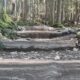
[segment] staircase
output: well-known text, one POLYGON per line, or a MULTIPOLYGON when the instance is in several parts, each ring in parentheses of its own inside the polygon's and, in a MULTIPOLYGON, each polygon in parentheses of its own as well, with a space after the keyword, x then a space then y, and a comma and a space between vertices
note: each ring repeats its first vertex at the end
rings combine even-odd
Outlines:
MULTIPOLYGON (((59 53, 56 51, 61 50, 64 52, 64 51, 69 49, 71 50, 76 47, 77 38, 76 40, 75 36, 77 36, 73 33, 69 31, 69 32, 60 30, 48 31, 35 30, 31 31, 20 31, 16 32, 19 39, 15 40, 7 41, 1 41, 1 42, 3 46, 1 50, 1 52, 2 52, 0 56, 3 56, 1 57, 0 58, 0 80, 80 80, 80 60, 76 60, 74 59, 70 60, 65 58, 66 59, 61 59, 62 55, 60 58, 55 56, 59 53), (41 54, 41 56, 38 55, 41 54), (18 52, 13 52, 16 51, 18 52), (52 51, 54 52, 49 52, 52 51), (39 54, 36 53, 38 52, 39 54), (55 49, 55 53, 54 51, 55 49), (39 52, 40 50, 40 54, 39 52), (50 54, 52 55, 49 55, 50 54), (17 57, 18 56, 20 57, 17 57)), ((69 50, 64 56, 63 54, 64 58, 66 54, 69 54, 69 50)), ((77 51, 75 51, 73 52, 77 54, 77 51)), ((70 53, 71 55, 71 52, 70 53)))

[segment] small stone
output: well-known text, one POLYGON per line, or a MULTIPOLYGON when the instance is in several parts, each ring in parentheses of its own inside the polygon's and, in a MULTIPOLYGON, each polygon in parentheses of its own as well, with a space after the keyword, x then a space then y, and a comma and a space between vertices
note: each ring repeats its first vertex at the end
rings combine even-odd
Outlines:
POLYGON ((10 52, 10 53, 12 57, 16 57, 17 55, 17 51, 13 52, 10 52))
POLYGON ((80 35, 80 32, 77 32, 77 35, 80 35))
POLYGON ((56 60, 60 60, 60 56, 58 55, 56 55, 54 59, 56 60))
POLYGON ((78 51, 78 48, 73 48, 73 51, 78 51))
POLYGON ((19 38, 21 39, 16 39, 16 41, 28 41, 24 38, 19 38))
POLYGON ((18 53, 24 55, 27 53, 23 52, 18 53))
POLYGON ((76 38, 80 38, 80 32, 77 32, 76 36, 78 37, 76 38))

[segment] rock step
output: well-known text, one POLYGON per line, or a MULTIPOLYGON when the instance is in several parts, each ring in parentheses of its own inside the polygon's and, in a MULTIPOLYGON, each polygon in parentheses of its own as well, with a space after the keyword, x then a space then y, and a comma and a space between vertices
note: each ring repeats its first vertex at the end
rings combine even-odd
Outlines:
POLYGON ((12 60, 0 60, 0 80, 80 80, 80 63, 79 59, 78 61, 32 61, 28 60, 30 61, 24 60, 14 60, 10 59, 12 60))
POLYGON ((33 31, 30 30, 28 31, 18 31, 14 33, 16 33, 18 37, 27 38, 51 38, 64 36, 72 34, 76 34, 68 31, 41 31, 31 30, 33 31))
POLYGON ((32 40, 18 41, 15 40, 11 41, 1 41, 1 43, 3 47, 1 48, 6 49, 17 49, 21 50, 22 49, 27 49, 25 50, 29 49, 32 50, 36 49, 36 50, 40 49, 45 50, 55 49, 62 48, 72 48, 76 47, 76 39, 71 39, 73 40, 49 40, 51 41, 47 40, 48 41, 44 40, 42 41, 38 40, 34 41, 36 40, 32 40))

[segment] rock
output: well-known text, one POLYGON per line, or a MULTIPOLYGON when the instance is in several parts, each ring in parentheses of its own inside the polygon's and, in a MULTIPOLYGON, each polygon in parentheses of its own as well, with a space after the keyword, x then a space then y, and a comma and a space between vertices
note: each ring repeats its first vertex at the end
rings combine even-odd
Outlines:
POLYGON ((43 25, 39 26, 34 26, 32 27, 34 31, 35 30, 40 30, 43 31, 41 30, 46 31, 51 31, 56 30, 54 28, 49 26, 43 25))
POLYGON ((77 32, 76 36, 77 34, 77 38, 80 38, 80 32, 77 32))
POLYGON ((14 40, 16 41, 27 41, 27 39, 23 38, 19 38, 19 39, 14 40))
POLYGON ((17 51, 13 52, 10 52, 11 56, 14 57, 18 55, 17 51))
POLYGON ((78 51, 78 48, 73 48, 73 51, 78 51))
POLYGON ((53 58, 56 60, 60 60, 60 58, 59 53, 61 52, 56 52, 55 54, 57 55, 53 58))
POLYGON ((25 31, 27 29, 23 26, 18 26, 18 31, 25 31))
POLYGON ((54 59, 56 60, 60 60, 60 56, 57 54, 54 59))

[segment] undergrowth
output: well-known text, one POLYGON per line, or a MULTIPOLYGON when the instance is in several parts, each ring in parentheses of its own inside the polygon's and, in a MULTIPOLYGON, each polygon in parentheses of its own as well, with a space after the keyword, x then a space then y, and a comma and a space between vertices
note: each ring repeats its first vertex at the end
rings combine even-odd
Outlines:
POLYGON ((2 34, 3 35, 9 38, 14 38, 15 37, 14 34, 12 34, 14 30, 18 29, 17 28, 17 25, 16 24, 12 19, 6 12, 4 9, 2 16, 0 20, 0 31, 2 34))

